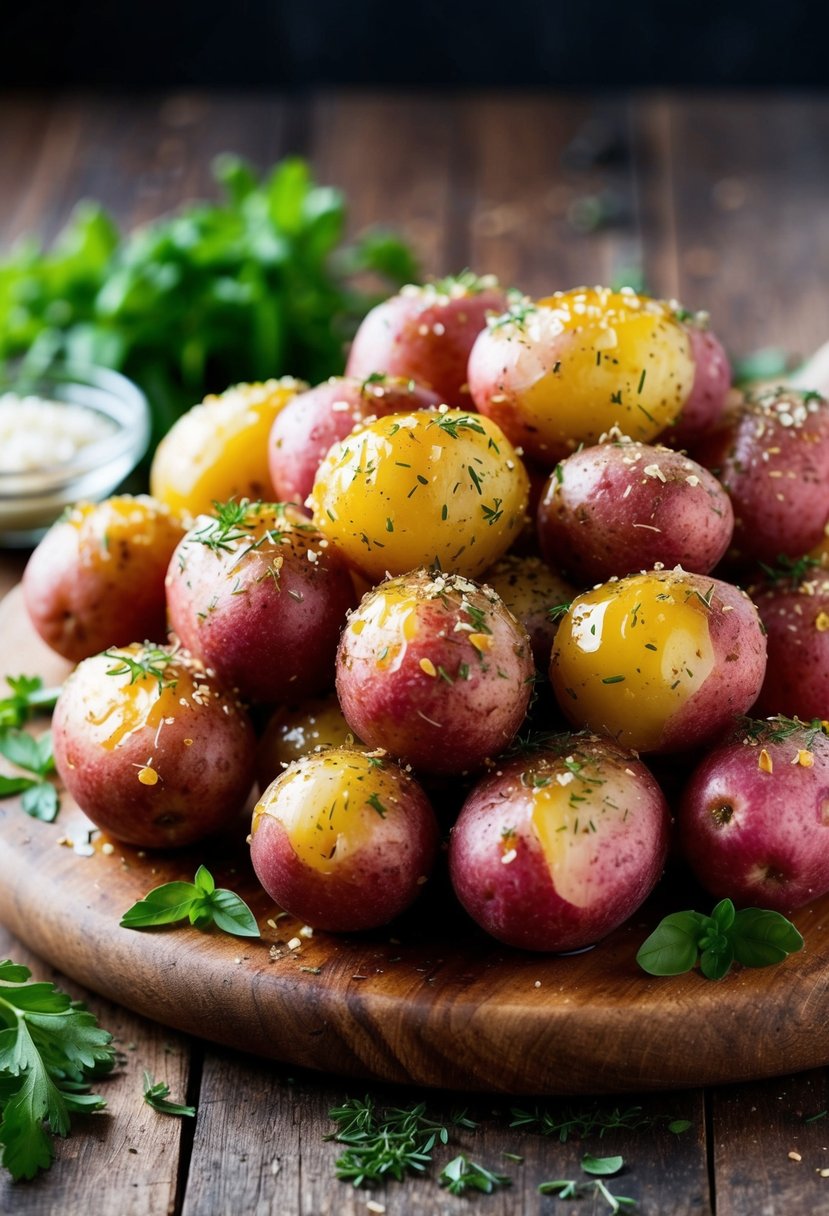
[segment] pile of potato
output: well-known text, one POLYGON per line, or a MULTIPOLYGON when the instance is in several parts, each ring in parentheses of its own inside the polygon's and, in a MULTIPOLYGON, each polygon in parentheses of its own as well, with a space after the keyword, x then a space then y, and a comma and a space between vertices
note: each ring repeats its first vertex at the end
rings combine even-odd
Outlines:
POLYGON ((54 716, 55 759, 63 782, 93 821, 122 840, 152 848, 186 844, 235 821, 256 773, 261 791, 250 835, 253 866, 272 899, 314 927, 351 931, 383 924, 407 907, 426 883, 447 830, 451 882, 466 912, 498 940, 532 950, 566 951, 592 944, 628 918, 652 890, 665 865, 672 815, 648 759, 668 755, 687 779, 675 810, 681 848, 700 881, 715 896, 787 911, 829 891, 829 738, 829 582, 822 575, 829 512, 829 404, 819 393, 783 386, 736 393, 726 356, 703 316, 625 290, 575 289, 535 302, 468 274, 402 292, 370 312, 354 341, 344 375, 311 389, 291 379, 237 387, 196 407, 175 425, 156 451, 149 495, 78 505, 49 532, 29 562, 23 584, 30 618, 49 645, 79 665, 63 689, 54 716))

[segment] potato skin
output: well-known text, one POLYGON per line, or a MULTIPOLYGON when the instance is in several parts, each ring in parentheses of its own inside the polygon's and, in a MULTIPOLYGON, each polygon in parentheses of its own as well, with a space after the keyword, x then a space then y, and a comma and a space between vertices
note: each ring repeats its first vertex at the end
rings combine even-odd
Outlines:
POLYGON ((170 621, 180 640, 212 670, 223 685, 235 689, 246 700, 268 704, 300 699, 331 687, 335 652, 346 611, 355 603, 354 588, 347 567, 308 520, 288 504, 242 503, 240 521, 228 531, 217 517, 201 517, 179 545, 169 567, 167 585, 170 621))
POLYGON ((40 636, 53 650, 75 663, 111 646, 126 645, 137 638, 165 641, 167 633, 164 581, 171 555, 184 533, 182 522, 162 504, 147 496, 121 495, 99 503, 79 502, 47 532, 29 559, 23 577, 23 597, 31 621, 40 636))
POLYGON ((679 809, 680 838, 684 854, 702 885, 716 898, 732 898, 737 905, 765 907, 787 913, 829 892, 829 740, 821 731, 773 721, 748 723, 734 739, 710 752, 696 768, 684 792, 679 809))
POLYGON ((438 824, 428 799, 415 780, 387 758, 348 748, 333 748, 296 761, 266 789, 254 811, 251 835, 251 860, 261 885, 280 906, 313 927, 338 932, 360 931, 388 923, 413 902, 432 869, 439 839, 438 824))
POLYGON ((255 735, 247 715, 235 698, 224 692, 193 657, 171 647, 149 647, 136 644, 83 660, 62 688, 53 716, 53 744, 57 771, 66 788, 84 812, 100 828, 126 843, 146 848, 167 848, 188 845, 232 823, 244 804, 253 782, 255 735), (131 673, 124 658, 150 665, 149 673, 131 673))
POLYGON ((580 949, 596 942, 630 917, 648 895, 661 874, 667 852, 669 812, 657 782, 640 761, 610 741, 593 736, 560 736, 550 749, 513 760, 482 781, 469 796, 450 835, 449 865, 454 890, 463 905, 480 926, 499 940, 522 949, 557 952, 580 949))
POLYGON ((779 555, 799 557, 821 541, 829 515, 829 403, 818 394, 778 388, 743 397, 728 409, 717 426, 692 449, 692 456, 716 474, 731 497, 735 519, 733 546, 735 559, 774 562, 779 555))
POLYGON ((459 408, 468 408, 470 404, 467 369, 470 352, 477 336, 485 327, 488 314, 502 313, 507 304, 507 296, 491 276, 481 279, 468 275, 423 286, 407 286, 399 293, 372 309, 360 325, 352 345, 346 367, 346 375, 363 379, 375 372, 385 372, 392 376, 412 379, 435 392, 443 403, 459 408))
POLYGON ((234 498, 268 499, 273 497, 268 465, 267 440, 275 417, 298 392, 308 388, 307 384, 291 376, 264 382, 234 385, 219 395, 211 395, 179 418, 157 447, 150 470, 150 484, 153 495, 175 511, 191 517, 211 511, 214 503, 234 498))
POLYGON ((550 679, 564 715, 577 727, 598 731, 639 752, 677 752, 713 741, 752 705, 760 691, 766 666, 766 641, 756 607, 743 591, 718 579, 684 572, 655 570, 609 582, 576 598, 558 628, 550 666, 550 679))
POLYGON ((270 433, 268 450, 271 481, 279 500, 303 505, 311 492, 320 464, 333 445, 347 437, 355 425, 374 417, 420 409, 435 408, 441 403, 438 395, 413 381, 377 374, 364 380, 342 377, 334 377, 294 397, 277 416, 270 433))
POLYGON ((592 444, 615 426, 636 440, 650 441, 675 422, 692 390, 695 372, 690 337, 668 304, 629 292, 615 292, 599 287, 560 292, 544 300, 516 305, 506 315, 492 320, 476 341, 469 359, 469 386, 476 409, 496 421, 513 443, 520 446, 528 457, 549 469, 583 443, 592 444))
POLYGON ((523 721, 529 702, 535 670, 528 635, 493 591, 456 576, 417 571, 382 584, 364 598, 344 629, 338 652, 336 684, 344 715, 355 734, 371 746, 380 747, 428 774, 459 774, 479 767, 486 759, 507 747, 523 721))
POLYGON ((511 613, 524 627, 528 633, 535 663, 540 670, 546 671, 558 623, 551 617, 550 610, 569 603, 577 593, 575 588, 552 570, 548 564, 536 556, 508 554, 485 572, 482 582, 497 593, 511 613))
POLYGON ((829 718, 829 582, 820 571, 820 577, 805 579, 795 585, 768 586, 751 592, 767 633, 768 661, 764 682, 754 709, 756 715, 782 714, 808 722, 815 718, 829 718))
POLYGON ((691 344, 691 354, 694 365, 694 378, 690 394, 683 406, 679 419, 669 430, 664 442, 673 448, 684 448, 697 440, 714 426, 726 407, 731 385, 731 367, 723 346, 707 326, 707 317, 701 322, 696 316, 683 323, 691 344))
POLYGON ((710 572, 725 554, 733 533, 733 513, 728 495, 710 472, 685 456, 668 448, 627 441, 604 444, 584 449, 561 461, 549 478, 536 515, 539 541, 544 558, 583 585, 662 565, 672 568, 677 565, 696 573, 710 572))
POLYGON ((367 424, 330 450, 319 470, 310 499, 315 524, 355 568, 374 582, 429 564, 475 579, 509 548, 525 523, 529 487, 527 475, 520 458, 495 423, 486 418, 441 406, 437 412, 425 411, 387 416, 367 424))

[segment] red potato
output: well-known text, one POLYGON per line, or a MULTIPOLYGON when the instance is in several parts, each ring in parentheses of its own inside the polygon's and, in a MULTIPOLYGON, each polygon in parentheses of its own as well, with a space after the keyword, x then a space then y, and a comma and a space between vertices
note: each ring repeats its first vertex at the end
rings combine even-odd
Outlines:
POLYGON ((459 900, 477 923, 500 941, 523 949, 562 952, 590 946, 629 918, 648 895, 660 876, 667 852, 669 812, 658 784, 641 762, 609 741, 595 736, 561 735, 547 750, 511 761, 500 770, 484 779, 470 794, 451 833, 449 857, 451 879, 459 900))
POLYGON ((583 449, 560 462, 549 479, 538 509, 537 526, 542 555, 583 585, 655 567, 658 563, 699 573, 710 572, 725 554, 733 533, 733 514, 729 497, 710 471, 671 449, 623 440, 583 449))
POLYGON ((535 674, 528 634, 492 590, 459 577, 422 570, 383 583, 365 597, 344 629, 338 652, 336 683, 343 712, 352 730, 370 746, 381 747, 425 773, 447 775, 473 770, 508 746, 526 715, 535 674))
POLYGON ((693 457, 716 474, 731 497, 735 519, 733 543, 735 559, 773 562, 779 555, 798 557, 820 542, 829 516, 829 403, 818 394, 777 387, 741 398, 725 412, 719 424, 692 450, 693 457))
POLYGON ((439 836, 437 821, 428 799, 415 780, 387 758, 347 748, 334 748, 296 761, 268 787, 254 810, 251 837, 251 859, 258 878, 267 893, 283 908, 315 928, 344 932, 372 929, 393 919, 412 903, 427 880, 435 859, 439 836))
POLYGON ((737 905, 758 906, 784 912, 795 909, 829 892, 829 741, 823 732, 786 719, 748 722, 734 739, 711 752, 696 769, 683 794, 679 810, 680 837, 684 854, 700 882, 716 898, 730 897, 737 905))
POLYGON ((293 398, 276 417, 269 438, 269 463, 271 479, 279 500, 302 505, 310 493, 319 467, 331 447, 348 436, 355 425, 372 417, 435 407, 442 402, 438 395, 408 379, 395 378, 382 374, 372 374, 364 380, 335 377, 293 398))
POLYGON ((254 732, 245 710, 210 678, 197 660, 176 648, 135 644, 83 660, 62 688, 53 716, 53 744, 57 771, 66 788, 87 816, 100 828, 128 844, 151 848, 177 847, 192 843, 231 824, 242 809, 252 785, 255 744, 254 732))
POLYGON ((670 427, 664 442, 674 448, 684 448, 700 438, 714 426, 726 408, 732 379, 730 363, 721 343, 707 327, 707 314, 697 314, 683 321, 691 346, 691 355, 694 365, 694 377, 690 394, 683 406, 678 422, 670 427))
POLYGON ((753 705, 762 685, 766 664, 766 640, 756 607, 741 590, 723 581, 678 570, 656 570, 606 583, 576 598, 558 626, 549 673, 561 709, 573 725, 610 735, 625 747, 642 752, 683 752, 715 740, 753 705))
POLYGON ((715 347, 702 344, 672 304, 638 295, 627 289, 617 292, 597 287, 558 293, 535 304, 528 300, 513 306, 507 314, 491 320, 477 340, 469 358, 469 386, 476 409, 498 422, 505 434, 530 457, 548 468, 583 444, 595 443, 615 426, 633 439, 649 442, 680 421, 685 406, 691 403, 693 429, 714 412, 718 380, 715 364, 715 347), (696 356, 705 359, 705 367, 697 369, 696 356))
POLYGON ((201 517, 181 542, 171 562, 166 582, 171 625, 185 646, 200 657, 223 684, 238 691, 245 700, 270 704, 300 699, 326 690, 333 683, 334 657, 345 614, 356 600, 348 569, 316 529, 297 509, 285 504, 251 504, 244 500, 219 507, 215 517, 201 517))
POLYGON ((753 597, 767 633, 768 661, 764 682, 754 709, 757 715, 783 714, 806 721, 829 718, 829 581, 821 571, 815 577, 754 590, 753 597))
POLYGON ((495 591, 515 618, 524 626, 528 633, 535 663, 542 671, 547 669, 558 624, 550 611, 570 602, 577 593, 576 589, 553 571, 544 561, 537 557, 508 554, 485 572, 482 582, 495 591))
POLYGON ((167 636, 166 605, 164 582, 169 560, 185 529, 167 507, 148 496, 121 495, 96 503, 83 502, 75 505, 51 527, 32 554, 23 575, 23 597, 30 619, 41 638, 55 651, 75 663, 111 646, 125 645, 137 638, 165 641, 167 636))
POLYGON ((370 311, 360 326, 354 339, 346 366, 346 376, 363 379, 377 371, 406 379, 410 378, 434 391, 443 403, 460 408, 468 408, 470 402, 467 384, 467 366, 470 352, 477 336, 484 329, 488 315, 501 313, 507 306, 507 296, 493 276, 478 277, 467 272, 459 276, 420 286, 408 286, 370 311))

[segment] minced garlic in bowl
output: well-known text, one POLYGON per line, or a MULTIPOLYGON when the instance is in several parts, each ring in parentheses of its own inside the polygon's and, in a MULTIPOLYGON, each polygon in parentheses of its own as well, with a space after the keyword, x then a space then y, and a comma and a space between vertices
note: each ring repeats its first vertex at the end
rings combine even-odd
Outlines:
POLYGON ((147 400, 139 388, 120 374, 104 369, 53 365, 45 374, 23 381, 20 375, 0 374, 0 546, 26 546, 34 544, 65 507, 81 499, 98 501, 112 493, 136 466, 149 445, 150 419, 147 400))

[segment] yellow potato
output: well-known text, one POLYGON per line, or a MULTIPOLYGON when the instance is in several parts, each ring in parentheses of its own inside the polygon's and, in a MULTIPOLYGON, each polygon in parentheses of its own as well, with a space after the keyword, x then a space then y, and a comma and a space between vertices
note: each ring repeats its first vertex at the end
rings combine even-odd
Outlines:
POLYGON ((317 526, 361 573, 375 581, 425 566, 475 578, 505 552, 524 524, 530 484, 521 459, 495 422, 477 415, 443 408, 437 412, 422 411, 384 417, 368 424, 332 449, 322 464, 309 500, 317 526))
POLYGON ((213 503, 246 497, 252 501, 273 498, 268 462, 268 437, 275 417, 297 393, 308 386, 290 376, 261 383, 235 385, 218 396, 209 396, 182 416, 159 444, 151 467, 150 480, 153 495, 176 512, 193 516, 211 511, 213 503))

